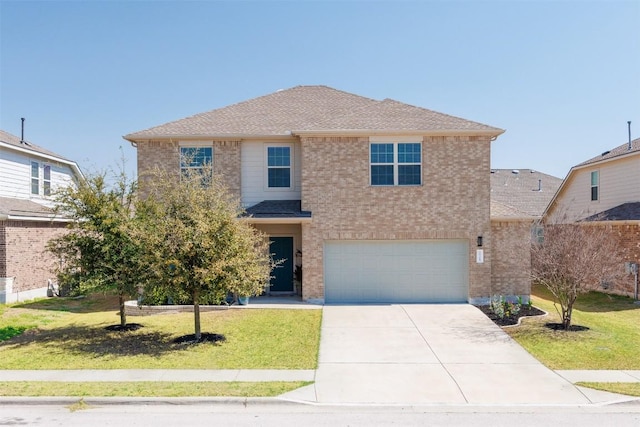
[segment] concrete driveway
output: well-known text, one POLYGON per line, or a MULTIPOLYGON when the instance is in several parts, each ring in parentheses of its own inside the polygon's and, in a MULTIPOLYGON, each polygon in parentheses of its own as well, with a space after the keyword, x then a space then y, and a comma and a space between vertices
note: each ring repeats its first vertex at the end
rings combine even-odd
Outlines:
POLYGON ((591 402, 584 394, 569 382, 542 365, 476 308, 465 304, 433 304, 429 305, 393 305, 327 306, 323 307, 323 315, 319 362, 315 384, 281 397, 323 403, 384 404, 587 404, 591 402))

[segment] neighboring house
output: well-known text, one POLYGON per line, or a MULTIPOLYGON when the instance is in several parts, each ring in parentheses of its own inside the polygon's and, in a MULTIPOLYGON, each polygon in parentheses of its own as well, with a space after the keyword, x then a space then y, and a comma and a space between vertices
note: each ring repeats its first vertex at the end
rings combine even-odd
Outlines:
POLYGON ((274 271, 269 294, 299 292, 305 300, 333 303, 468 302, 487 302, 492 292, 492 231, 490 215, 490 144, 504 130, 388 99, 380 101, 322 86, 299 86, 126 135, 125 139, 137 147, 138 170, 143 184, 145 172, 155 167, 173 171, 210 162, 247 209, 252 223, 270 236, 275 258, 288 260, 274 271), (302 270, 302 284, 294 284, 294 272, 302 270), (192 159, 189 164, 181 163, 181 154, 192 159))
POLYGON ((78 166, 73 162, 13 135, 0 130, 0 303, 18 301, 47 295, 48 281, 54 279, 53 264, 53 257, 46 252, 46 244, 49 239, 65 231, 66 220, 55 217, 52 210, 53 204, 51 196, 57 187, 67 185, 82 176, 78 166))
MULTIPOLYGON (((588 226, 608 227, 612 237, 617 240, 620 251, 622 270, 624 262, 640 263, 640 138, 607 151, 572 168, 546 210, 545 217, 551 223, 566 223, 579 222, 588 226)), ((634 280, 632 275, 627 275, 614 284, 613 292, 629 294, 634 293, 634 280)))
POLYGON ((535 238, 539 228, 536 223, 541 219, 546 207, 562 183, 562 179, 529 169, 514 170, 508 169, 491 169, 491 216, 492 254, 491 274, 493 295, 521 296, 525 299, 529 298, 531 285, 531 239, 535 238))

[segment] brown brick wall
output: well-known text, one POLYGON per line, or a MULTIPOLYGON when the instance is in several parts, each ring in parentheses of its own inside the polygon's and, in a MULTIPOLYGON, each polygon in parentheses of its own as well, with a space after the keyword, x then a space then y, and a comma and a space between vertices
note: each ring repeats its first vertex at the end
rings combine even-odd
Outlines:
MULTIPOLYGON (((611 231, 613 235, 617 240, 622 264, 631 261, 640 264, 640 224, 616 224, 611 227, 611 231)), ((611 292, 634 296, 635 291, 634 278, 633 274, 626 274, 615 282, 611 292)))
POLYGON ((531 288, 531 231, 532 221, 491 221, 492 250, 491 277, 491 294, 503 296, 529 296, 531 288))
MULTIPOLYGON (((0 228, 4 230, 5 254, 3 261, 5 268, 5 274, 1 277, 15 277, 13 292, 23 292, 28 290, 42 288, 47 286, 47 279, 55 280, 55 258, 46 251, 46 245, 49 240, 66 232, 66 224, 62 223, 37 222, 25 221, 10 221, 2 221, 0 228)), ((0 245, 4 242, 0 240, 0 245)))
POLYGON ((369 139, 361 137, 302 137, 302 209, 312 211, 313 222, 302 226, 302 236, 304 251, 304 269, 303 299, 323 298, 323 241, 333 239, 468 239, 470 248, 469 261, 470 298, 488 298, 491 290, 491 230, 489 217, 490 177, 490 140, 484 137, 425 137, 423 145, 423 185, 415 187, 373 187, 369 185, 369 139), (482 265, 475 262, 476 239, 480 234, 484 239, 485 261, 482 265))
MULTIPOLYGON (((137 143, 137 157, 138 173, 142 194, 144 194, 144 183, 148 179, 149 173, 156 168, 175 175, 177 180, 179 174, 180 162, 178 142, 162 140, 164 141, 146 141, 137 143)), ((236 140, 213 141, 213 165, 214 173, 222 176, 226 184, 234 195, 240 197, 241 185, 240 142, 236 140)))

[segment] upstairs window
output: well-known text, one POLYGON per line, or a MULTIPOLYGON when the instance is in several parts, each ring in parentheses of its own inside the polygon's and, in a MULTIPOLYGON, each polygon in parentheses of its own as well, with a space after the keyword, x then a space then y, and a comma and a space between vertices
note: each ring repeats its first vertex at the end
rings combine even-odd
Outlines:
POLYGON ((592 171, 591 174, 591 201, 595 201, 599 200, 599 171, 592 171))
POLYGON ((180 160, 181 176, 190 176, 193 174, 200 174, 203 178, 203 184, 206 184, 207 178, 211 178, 213 162, 213 147, 180 147, 180 160))
POLYGON ((269 146, 267 149, 267 180, 268 188, 291 188, 291 146, 269 146))
POLYGON ((422 175, 421 166, 421 143, 372 143, 370 146, 370 164, 371 186, 402 186, 421 185, 421 179, 422 175))
POLYGON ((49 165, 45 165, 43 169, 43 192, 44 196, 50 196, 51 194, 51 166, 49 165))
POLYGON ((31 161, 31 194, 36 195, 40 194, 39 193, 40 184, 39 171, 39 163, 35 161, 31 161))

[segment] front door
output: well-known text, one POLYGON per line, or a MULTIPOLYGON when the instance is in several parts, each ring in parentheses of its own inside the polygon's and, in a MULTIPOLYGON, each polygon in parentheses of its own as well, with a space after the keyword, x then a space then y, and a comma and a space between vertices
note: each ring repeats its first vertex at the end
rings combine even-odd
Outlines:
POLYGON ((294 263, 293 256, 293 237, 270 237, 271 244, 270 247, 270 251, 273 255, 274 261, 282 261, 274 269, 271 274, 273 276, 270 283, 270 292, 293 292, 293 267, 294 263))

